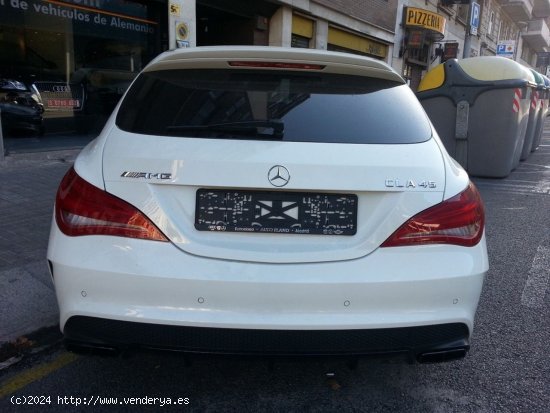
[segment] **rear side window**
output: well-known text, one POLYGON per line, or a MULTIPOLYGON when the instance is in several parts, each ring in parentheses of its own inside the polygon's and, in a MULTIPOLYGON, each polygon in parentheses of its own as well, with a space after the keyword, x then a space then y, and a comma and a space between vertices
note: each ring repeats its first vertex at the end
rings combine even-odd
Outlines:
POLYGON ((142 73, 135 81, 122 103, 116 119, 119 128, 129 132, 152 135, 225 139, 277 140, 299 142, 363 143, 389 144, 418 143, 431 138, 431 128, 422 107, 408 86, 397 82, 360 76, 301 72, 254 70, 194 70, 172 70, 142 73))

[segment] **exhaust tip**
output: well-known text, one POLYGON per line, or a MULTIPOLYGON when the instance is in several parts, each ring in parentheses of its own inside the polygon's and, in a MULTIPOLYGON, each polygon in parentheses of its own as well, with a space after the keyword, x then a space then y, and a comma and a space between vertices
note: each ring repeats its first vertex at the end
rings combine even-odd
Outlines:
POLYGON ((437 351, 421 353, 417 355, 417 361, 420 363, 437 363, 444 362, 461 359, 465 357, 468 350, 467 346, 453 349, 437 351))
POLYGON ((77 354, 84 355, 97 355, 102 356, 115 357, 121 354, 121 350, 115 347, 98 344, 81 343, 65 340, 64 344, 67 351, 77 354))

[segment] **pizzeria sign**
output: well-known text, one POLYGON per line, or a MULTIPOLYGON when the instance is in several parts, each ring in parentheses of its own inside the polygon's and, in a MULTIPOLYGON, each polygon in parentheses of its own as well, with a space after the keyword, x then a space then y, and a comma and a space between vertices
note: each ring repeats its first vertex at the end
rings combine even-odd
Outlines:
POLYGON ((445 32, 446 18, 443 16, 433 12, 427 10, 411 7, 407 7, 405 10, 405 14, 404 18, 406 27, 411 27, 422 28, 439 33, 444 36, 445 32))

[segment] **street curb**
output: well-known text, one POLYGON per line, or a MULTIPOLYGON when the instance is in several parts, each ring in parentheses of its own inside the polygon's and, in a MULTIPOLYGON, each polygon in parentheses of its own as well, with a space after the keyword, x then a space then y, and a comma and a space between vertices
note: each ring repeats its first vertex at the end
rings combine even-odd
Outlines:
POLYGON ((61 342, 63 337, 57 324, 53 326, 45 327, 40 328, 33 332, 22 336, 12 341, 0 344, 0 372, 4 369, 8 368, 22 360, 26 356, 36 354, 48 349, 61 342))
POLYGON ((35 166, 38 164, 48 164, 61 162, 72 163, 83 148, 75 148, 73 149, 69 149, 53 151, 21 153, 13 153, 6 156, 4 160, 0 162, 0 168, 35 166))

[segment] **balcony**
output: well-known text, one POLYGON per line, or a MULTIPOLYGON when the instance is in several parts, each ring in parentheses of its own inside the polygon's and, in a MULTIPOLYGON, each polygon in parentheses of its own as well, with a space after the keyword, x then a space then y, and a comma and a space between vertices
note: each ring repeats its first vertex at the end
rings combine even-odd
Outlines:
POLYGON ((534 0, 533 3, 533 9, 532 11, 533 17, 540 18, 542 18, 550 16, 550 0, 534 0))
POLYGON ((537 52, 545 51, 550 45, 550 30, 544 19, 537 19, 529 22, 525 32, 522 33, 523 39, 537 52))
MULTIPOLYGON (((514 21, 524 21, 531 20, 532 16, 533 6, 533 0, 498 0, 502 8, 510 18, 514 21)), ((550 1, 550 0, 543 0, 546 1, 550 1)))

